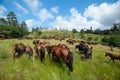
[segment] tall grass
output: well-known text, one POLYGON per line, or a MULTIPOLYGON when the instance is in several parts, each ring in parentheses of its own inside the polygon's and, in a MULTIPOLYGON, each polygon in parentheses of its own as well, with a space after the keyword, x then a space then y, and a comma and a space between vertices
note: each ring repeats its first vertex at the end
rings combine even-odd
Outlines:
MULTIPOLYGON (((106 51, 110 51, 109 47, 108 46, 96 45, 97 46, 90 45, 93 46, 93 55, 92 60, 86 60, 83 55, 79 54, 79 52, 76 48, 75 50, 75 45, 71 45, 66 43, 65 39, 63 42, 52 40, 48 40, 52 45, 62 43, 67 44, 68 46, 72 52, 74 57, 73 68, 74 70, 72 74, 71 72, 71 76, 69 75, 68 74, 68 69, 62 60, 61 60, 58 62, 54 62, 50 56, 50 59, 46 51, 46 66, 45 66, 40 62, 39 58, 35 58, 35 62, 33 64, 31 59, 28 59, 28 55, 27 57, 24 53, 23 56, 20 58, 15 60, 14 62, 13 57, 13 56, 11 51, 12 47, 15 43, 23 43, 32 47, 33 49, 34 45, 32 44, 32 40, 25 40, 9 39, 7 40, 0 40, 0 80, 119 80, 120 78, 120 63, 119 61, 115 61, 115 63, 108 63, 109 57, 105 57, 104 54, 106 51)), ((120 52, 120 50, 119 49, 115 48, 114 52, 112 53, 117 54, 120 52)))

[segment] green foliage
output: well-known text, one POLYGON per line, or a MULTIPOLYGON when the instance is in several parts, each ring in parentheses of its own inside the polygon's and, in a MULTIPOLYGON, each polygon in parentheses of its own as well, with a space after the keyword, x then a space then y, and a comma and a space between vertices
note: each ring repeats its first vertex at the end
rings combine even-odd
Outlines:
POLYGON ((109 41, 109 37, 105 37, 107 36, 104 37, 100 40, 105 43, 108 43, 109 41))
POLYGON ((18 26, 18 23, 17 18, 14 12, 13 13, 12 11, 8 13, 7 18, 7 24, 10 26, 18 26))
POLYGON ((85 33, 84 29, 81 29, 80 32, 80 34, 84 34, 85 33))
POLYGON ((93 38, 92 37, 88 37, 87 40, 88 41, 92 41, 93 38))
POLYGON ((75 29, 72 30, 73 33, 77 33, 78 31, 75 29))
POLYGON ((82 34, 78 34, 80 35, 80 39, 85 39, 85 36, 82 34))
POLYGON ((18 25, 18 23, 16 15, 15 16, 14 12, 9 12, 7 16, 7 20, 3 18, 0 18, 0 36, 4 36, 4 38, 13 38, 22 37, 29 34, 28 30, 27 25, 24 20, 21 24, 18 25))
POLYGON ((97 36, 94 40, 94 41, 98 41, 98 37, 97 36))
MULTIPOLYGON (((43 65, 40 61, 38 57, 35 57, 35 60, 33 64, 31 59, 28 59, 28 56, 25 54, 22 55, 21 58, 19 58, 14 61, 12 51, 11 52, 12 46, 16 43, 22 43, 28 46, 31 46, 34 50, 34 44, 33 46, 32 40, 24 40, 10 39, 8 40, 0 40, 0 56, 2 55, 3 58, 0 57, 0 80, 119 80, 120 78, 120 66, 119 61, 116 60, 115 63, 110 63, 106 62, 111 58, 103 56, 106 51, 110 51, 109 50, 107 46, 98 45, 93 47, 93 49, 92 60, 86 60, 82 54, 79 54, 79 52, 76 48, 75 50, 75 45, 71 45, 67 43, 66 42, 65 40, 61 42, 60 41, 52 40, 46 40, 48 41, 52 44, 50 45, 55 45, 59 43, 62 43, 67 45, 70 49, 73 54, 74 59, 73 64, 73 69, 74 69, 70 76, 69 74, 68 76, 68 69, 62 60, 60 58, 60 62, 58 63, 52 60, 52 55, 49 57, 46 49, 45 48, 46 60, 45 58, 46 65, 43 65)), ((120 50, 116 48, 115 47, 114 54, 120 53, 119 52, 120 50)))
POLYGON ((118 35, 114 35, 116 36, 111 36, 109 40, 109 44, 115 46, 119 46, 120 48, 120 36, 118 35))
POLYGON ((1 53, 0 54, 0 61, 6 58, 7 58, 7 54, 3 52, 1 53))
POLYGON ((120 36, 118 35, 113 35, 115 36, 107 37, 102 38, 102 42, 108 44, 108 45, 119 46, 120 48, 120 36))

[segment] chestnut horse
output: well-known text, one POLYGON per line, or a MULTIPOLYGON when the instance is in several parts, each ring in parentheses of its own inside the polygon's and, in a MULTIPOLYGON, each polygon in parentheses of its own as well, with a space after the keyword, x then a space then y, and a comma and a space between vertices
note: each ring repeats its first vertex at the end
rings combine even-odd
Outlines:
POLYGON ((24 44, 20 43, 19 44, 15 44, 12 48, 12 51, 14 59, 17 57, 20 57, 26 50, 26 46, 24 44), (19 54, 16 54, 17 53, 19 54))
POLYGON ((55 47, 52 47, 51 53, 52 52, 53 59, 54 61, 54 56, 56 56, 58 58, 62 58, 62 59, 69 69, 69 71, 71 71, 72 73, 73 69, 73 65, 72 67, 73 61, 73 56, 72 51, 71 53, 68 49, 57 46, 53 46, 55 47))
POLYGON ((109 62, 112 60, 114 64, 115 60, 114 62, 115 59, 120 61, 120 55, 113 54, 108 52, 106 52, 105 55, 105 57, 108 56, 112 59, 109 60, 109 62))
POLYGON ((31 56, 34 63, 34 61, 33 50, 30 46, 26 46, 26 53, 28 56, 30 60, 31 56))
POLYGON ((40 59, 42 63, 46 64, 45 63, 45 51, 44 47, 39 44, 36 44, 34 48, 36 53, 40 59))

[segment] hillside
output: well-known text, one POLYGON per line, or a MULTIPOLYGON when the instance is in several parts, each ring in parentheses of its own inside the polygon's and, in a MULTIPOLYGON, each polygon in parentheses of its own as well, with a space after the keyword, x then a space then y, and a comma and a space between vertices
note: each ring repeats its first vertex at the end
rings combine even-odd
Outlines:
MULTIPOLYGON (((120 71, 119 73, 120 67, 120 63, 119 61, 115 61, 115 63, 108 63, 109 57, 105 57, 105 52, 111 52, 109 47, 108 46, 104 46, 100 44, 96 45, 91 45, 89 46, 93 46, 93 51, 92 60, 86 60, 83 55, 79 54, 79 52, 75 47, 76 44, 73 45, 66 43, 66 39, 61 42, 57 40, 51 39, 52 40, 47 39, 47 41, 49 41, 51 45, 56 45, 60 43, 66 44, 69 47, 73 54, 74 59, 73 64, 73 68, 74 70, 70 77, 68 74, 68 70, 66 66, 61 59, 59 62, 56 62, 52 61, 52 56, 49 58, 47 51, 45 52, 46 56, 46 66, 43 65, 38 58, 35 58, 35 62, 33 64, 31 59, 28 59, 28 55, 27 57, 24 53, 23 56, 19 59, 17 59, 14 63, 12 52, 11 50, 13 45, 16 43, 22 43, 31 47, 34 48, 33 41, 34 40, 28 40, 22 39, 24 40, 12 39, 8 39, 6 40, 0 40, 0 80, 119 80, 120 78, 120 71)), ((120 50, 118 48, 114 48, 114 52, 111 53, 118 54, 119 54, 120 50)), ((48 33, 49 32, 46 32, 46 36, 48 33)), ((76 33, 75 35, 77 35, 76 33)))

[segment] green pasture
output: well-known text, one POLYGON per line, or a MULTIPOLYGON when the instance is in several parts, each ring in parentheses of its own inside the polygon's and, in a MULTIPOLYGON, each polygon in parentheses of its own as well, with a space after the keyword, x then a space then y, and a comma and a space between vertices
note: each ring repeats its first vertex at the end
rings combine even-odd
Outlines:
MULTIPOLYGON (((23 56, 15 61, 13 59, 12 50, 12 46, 16 43, 22 43, 33 48, 34 48, 34 45, 32 44, 33 40, 28 40, 22 39, 24 40, 12 39, 7 39, 5 40, 0 40, 0 80, 120 80, 120 63, 119 61, 115 61, 115 63, 111 62, 112 63, 108 63, 109 57, 105 57, 105 52, 111 52, 109 47, 110 46, 103 46, 99 44, 95 46, 96 45, 91 45, 89 46, 93 46, 93 51, 92 60, 86 60, 83 55, 79 54, 79 52, 75 47, 76 44, 72 45, 68 44, 65 40, 61 42, 52 39, 46 41, 49 41, 51 45, 53 45, 61 43, 68 45, 73 54, 74 59, 73 64, 73 69, 74 69, 70 76, 69 74, 68 76, 68 69, 62 60, 55 62, 52 60, 52 56, 51 55, 50 59, 46 50, 46 66, 41 63, 39 59, 40 58, 35 57, 35 60, 33 64, 31 59, 28 59, 28 55, 27 57, 26 54, 23 54, 23 56)), ((120 49, 116 48, 114 48, 114 52, 111 53, 117 54, 120 54, 120 49)))

